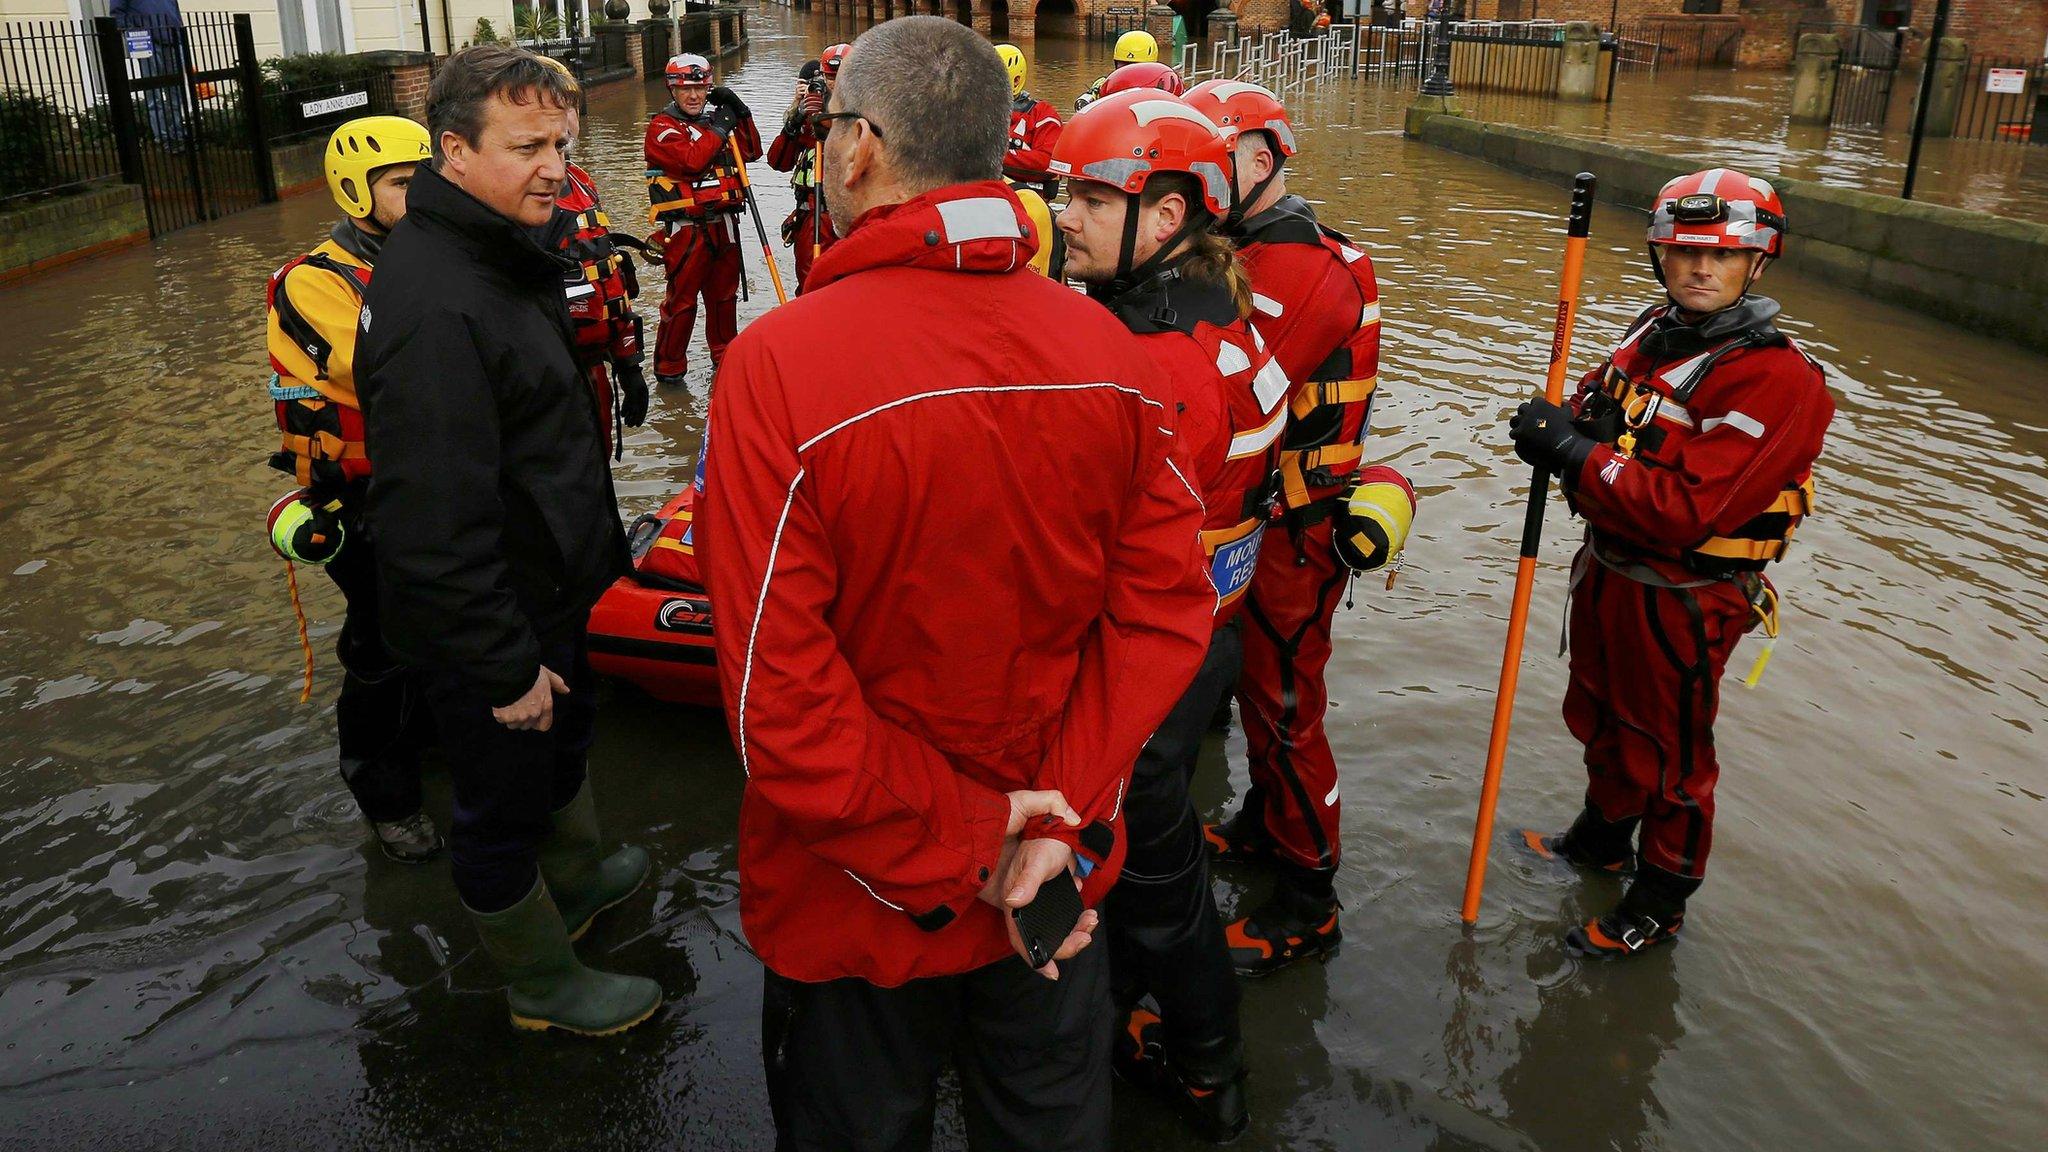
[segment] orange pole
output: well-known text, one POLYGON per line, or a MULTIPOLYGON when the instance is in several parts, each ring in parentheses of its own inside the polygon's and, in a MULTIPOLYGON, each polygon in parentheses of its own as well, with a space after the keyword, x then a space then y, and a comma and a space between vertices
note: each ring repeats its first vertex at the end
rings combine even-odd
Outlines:
MULTIPOLYGON (((1485 876, 1494 817, 1511 724, 1550 477, 1544 469, 1535 468, 1525 520, 1515 587, 1461 911, 1463 922, 1471 926, 1477 919, 1485 876)), ((1562 403, 1596 180, 1592 173, 1579 173, 1575 180, 1545 392, 1552 405, 1562 403)))
POLYGON ((739 174, 744 196, 753 218, 763 253, 779 303, 787 303, 788 299, 758 206, 752 191, 744 158, 740 151, 736 131, 728 140, 739 174))

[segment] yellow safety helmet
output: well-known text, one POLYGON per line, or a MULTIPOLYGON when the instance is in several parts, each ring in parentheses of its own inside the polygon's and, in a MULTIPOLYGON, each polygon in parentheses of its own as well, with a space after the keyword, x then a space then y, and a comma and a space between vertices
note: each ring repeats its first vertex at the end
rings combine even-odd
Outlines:
POLYGON ((1013 190, 1025 209, 1037 241, 1037 250, 1029 262, 1030 269, 1041 275, 1049 275, 1055 248, 1056 231, 1052 213, 1046 201, 1040 193, 1028 187, 1013 186, 1013 190))
POLYGON ((431 143, 427 128, 408 118, 385 115, 360 118, 343 123, 330 138, 323 165, 331 195, 346 214, 355 219, 368 219, 373 211, 371 184, 378 170, 392 165, 425 163, 431 156, 431 143))
POLYGON ((1339 510, 1333 538, 1337 553, 1348 566, 1362 573, 1384 568, 1400 555, 1412 527, 1417 501, 1409 481, 1393 467, 1381 465, 1361 469, 1339 510))
POLYGON ((1124 33, 1115 41, 1112 58, 1119 64, 1157 62, 1159 58, 1159 44, 1152 35, 1142 30, 1133 30, 1124 33))
POLYGON ((1028 64, 1020 48, 1012 44, 1005 43, 996 45, 996 51, 1003 62, 1009 77, 1012 95, 1016 96, 1024 91, 1028 78, 1028 64))

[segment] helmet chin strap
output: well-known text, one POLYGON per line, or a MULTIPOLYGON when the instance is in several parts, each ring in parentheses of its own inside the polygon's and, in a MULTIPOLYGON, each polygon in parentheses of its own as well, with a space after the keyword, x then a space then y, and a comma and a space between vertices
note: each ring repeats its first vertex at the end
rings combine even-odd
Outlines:
POLYGON ((1176 262, 1186 254, 1177 251, 1183 240, 1209 228, 1214 221, 1206 211, 1195 210, 1192 206, 1179 228, 1146 260, 1133 267, 1142 203, 1141 193, 1127 193, 1127 205, 1115 275, 1103 287, 1103 296, 1113 298, 1125 294, 1168 268, 1170 260, 1176 262))
MULTIPOLYGON (((1245 197, 1235 198, 1222 223, 1226 231, 1237 229, 1250 210, 1283 175, 1284 159, 1275 148, 1269 144, 1268 153, 1272 158, 1272 167, 1267 177, 1255 183, 1245 197)), ((1231 180, 1233 193, 1236 187, 1238 174, 1236 150, 1233 146, 1229 154, 1231 180)))

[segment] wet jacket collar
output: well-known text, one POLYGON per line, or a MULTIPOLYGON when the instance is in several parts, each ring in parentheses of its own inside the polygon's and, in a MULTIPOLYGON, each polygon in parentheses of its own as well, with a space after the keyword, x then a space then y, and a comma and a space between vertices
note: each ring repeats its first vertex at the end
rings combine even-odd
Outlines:
POLYGON ((336 223, 331 230, 330 237, 336 245, 366 265, 374 265, 388 234, 371 233, 357 226, 352 220, 345 219, 336 223))
POLYGON ((1688 358, 1739 337, 1752 344, 1774 343, 1782 338, 1771 322, 1781 309, 1779 303, 1768 297, 1746 295, 1734 305, 1694 322, 1686 322, 1674 305, 1654 320, 1642 339, 1642 351, 1659 361, 1688 358))
POLYGON ((863 271, 897 265, 975 273, 1000 273, 1025 267, 1038 245, 1023 206, 1002 181, 987 181, 943 187, 898 204, 873 209, 856 220, 844 237, 816 259, 806 289, 812 290, 863 271))
POLYGON ((1265 211, 1241 221, 1232 234, 1233 238, 1248 243, 1320 243, 1321 233, 1312 210, 1303 198, 1293 193, 1281 198, 1265 211))
POLYGON ((408 220, 445 232, 481 261, 515 278, 559 278, 569 266, 565 259, 542 248, 529 229, 500 214, 441 176, 435 168, 422 164, 407 192, 408 220))
POLYGON ((1176 331, 1192 334, 1198 322, 1206 322, 1222 328, 1239 319, 1228 284, 1219 281, 1197 280, 1181 274, 1187 257, 1185 253, 1142 283, 1113 296, 1091 288, 1089 294, 1111 309, 1133 333, 1142 334, 1176 331))

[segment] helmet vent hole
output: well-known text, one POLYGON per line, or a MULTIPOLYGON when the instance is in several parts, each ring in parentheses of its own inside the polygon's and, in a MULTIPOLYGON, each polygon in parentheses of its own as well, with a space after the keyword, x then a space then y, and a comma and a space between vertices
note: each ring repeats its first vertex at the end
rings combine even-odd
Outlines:
POLYGON ((348 177, 342 177, 340 182, 343 195, 351 200, 361 200, 361 195, 354 180, 348 177))

